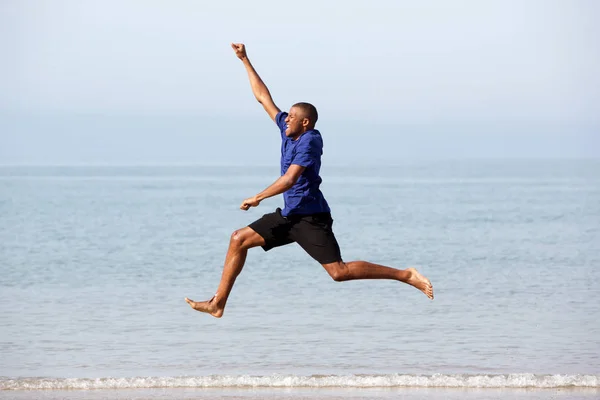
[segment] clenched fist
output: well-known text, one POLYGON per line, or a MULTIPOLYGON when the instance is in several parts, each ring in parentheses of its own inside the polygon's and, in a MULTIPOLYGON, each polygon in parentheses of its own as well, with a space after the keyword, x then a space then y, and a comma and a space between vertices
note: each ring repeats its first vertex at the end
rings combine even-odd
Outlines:
POLYGON ((244 44, 240 43, 232 43, 231 46, 233 49, 237 57, 241 60, 248 57, 247 56, 245 46, 244 44))
POLYGON ((241 204, 240 209, 246 211, 250 208, 252 207, 256 207, 260 204, 260 200, 257 199, 256 196, 254 196, 243 201, 242 206, 241 204))

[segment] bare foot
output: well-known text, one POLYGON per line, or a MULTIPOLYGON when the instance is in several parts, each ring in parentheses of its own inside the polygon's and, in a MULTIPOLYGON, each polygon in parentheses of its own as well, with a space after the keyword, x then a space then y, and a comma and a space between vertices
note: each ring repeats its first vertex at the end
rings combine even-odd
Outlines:
POLYGON ((431 282, 427 278, 422 275, 414 268, 408 268, 407 271, 411 273, 409 278, 406 283, 410 284, 424 293, 428 298, 433 299, 434 297, 433 292, 433 288, 431 282))
POLYGON ((218 307, 215 300, 215 296, 208 301, 196 302, 186 297, 185 301, 194 309, 201 312, 207 313, 217 318, 221 318, 223 314, 223 309, 218 307))

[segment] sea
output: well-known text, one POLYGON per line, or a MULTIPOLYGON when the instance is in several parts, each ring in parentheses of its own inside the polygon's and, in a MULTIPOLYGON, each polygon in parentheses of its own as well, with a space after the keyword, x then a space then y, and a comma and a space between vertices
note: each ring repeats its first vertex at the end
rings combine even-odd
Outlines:
POLYGON ((494 159, 400 161, 395 164, 356 166, 322 166, 322 190, 331 207, 335 233, 345 261, 365 260, 402 269, 414 266, 434 284, 435 300, 402 282, 379 280, 336 282, 295 243, 266 252, 251 248, 221 320, 192 310, 183 299, 208 300, 216 291, 231 233, 283 205, 279 195, 247 211, 240 210, 241 201, 263 190, 279 176, 279 166, 146 165, 142 166, 0 166, 0 399, 372 399, 510 399, 600 399, 600 160, 536 159, 494 159))

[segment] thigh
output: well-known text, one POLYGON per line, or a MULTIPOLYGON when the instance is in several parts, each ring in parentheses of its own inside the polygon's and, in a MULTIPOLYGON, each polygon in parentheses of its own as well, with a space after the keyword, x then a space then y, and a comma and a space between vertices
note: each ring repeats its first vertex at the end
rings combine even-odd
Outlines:
POLYGON ((337 262, 342 260, 339 246, 332 229, 333 220, 329 214, 319 214, 315 215, 303 217, 298 223, 294 224, 291 234, 292 239, 298 243, 311 257, 321 264, 328 264, 337 262))
POLYGON ((250 224, 248 228, 264 239, 263 249, 267 251, 273 248, 285 245, 293 242, 293 240, 290 236, 290 230, 292 226, 291 222, 281 215, 281 210, 278 208, 275 212, 264 215, 259 219, 250 224))

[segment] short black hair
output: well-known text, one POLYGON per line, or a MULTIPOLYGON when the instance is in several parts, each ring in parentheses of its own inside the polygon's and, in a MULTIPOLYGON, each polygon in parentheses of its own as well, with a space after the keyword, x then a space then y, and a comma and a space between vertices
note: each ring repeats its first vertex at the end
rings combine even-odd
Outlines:
POLYGON ((295 107, 301 110, 305 116, 306 117, 310 120, 313 125, 317 123, 318 117, 318 113, 316 107, 309 103, 304 102, 300 102, 293 105, 293 107, 295 107))

